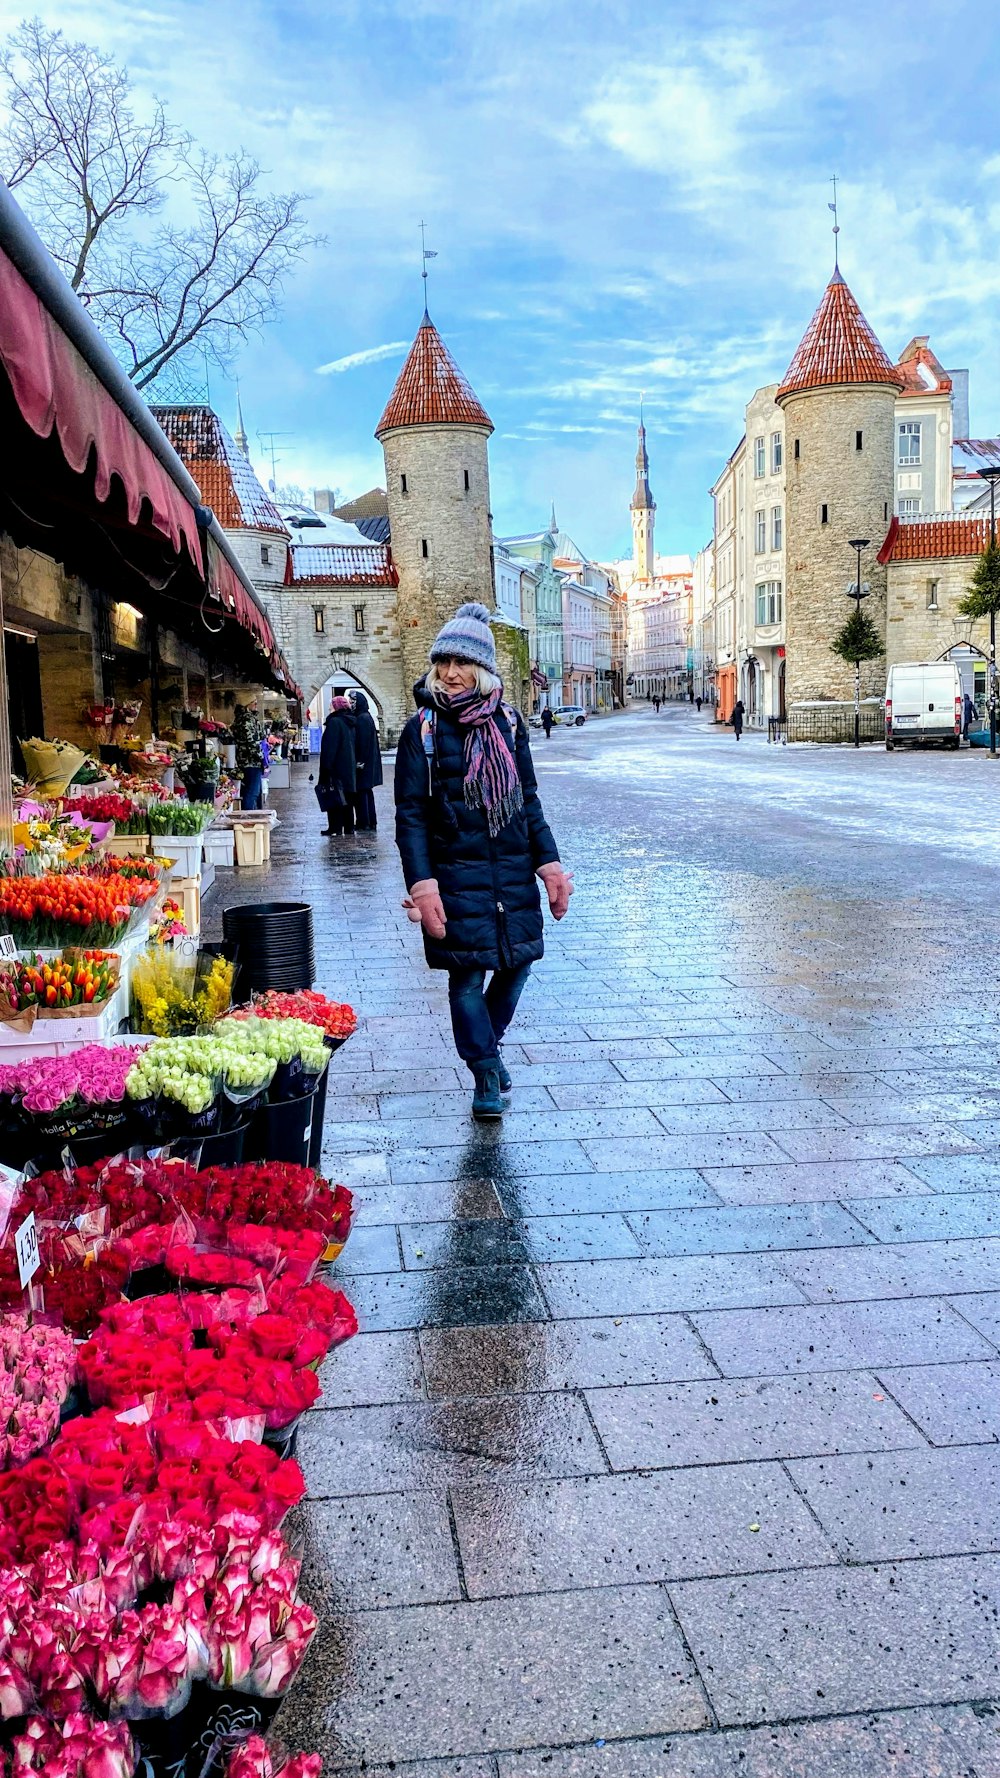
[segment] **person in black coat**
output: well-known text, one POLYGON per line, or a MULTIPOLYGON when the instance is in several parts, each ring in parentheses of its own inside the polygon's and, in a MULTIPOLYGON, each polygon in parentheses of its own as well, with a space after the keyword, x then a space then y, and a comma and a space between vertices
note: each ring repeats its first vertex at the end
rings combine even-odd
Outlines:
POLYGON ((456 1049, 475 1077, 474 1116, 496 1118, 502 1114, 501 1094, 512 1086, 498 1050, 533 963, 543 957, 543 925, 536 875, 543 880, 553 917, 561 919, 567 910, 573 883, 562 866, 539 799, 526 728, 521 716, 503 703, 488 609, 475 603, 463 605, 438 635, 430 652, 431 670, 414 689, 418 712, 406 723, 399 742, 395 771, 396 833, 408 895, 404 903, 410 919, 422 925, 427 963, 449 973, 449 998, 456 1049))
POLYGON ((374 788, 384 782, 378 730, 365 694, 359 691, 352 694, 355 717, 356 787, 354 801, 357 831, 377 831, 377 821, 374 788))
POLYGON ((742 700, 738 700, 735 705, 731 717, 731 725, 734 731, 736 739, 740 739, 744 724, 745 708, 742 700))
POLYGON ((326 793, 328 824, 324 832, 328 836, 355 833, 356 754, 355 749, 355 717, 347 697, 335 697, 325 724, 320 753, 319 790, 326 793))

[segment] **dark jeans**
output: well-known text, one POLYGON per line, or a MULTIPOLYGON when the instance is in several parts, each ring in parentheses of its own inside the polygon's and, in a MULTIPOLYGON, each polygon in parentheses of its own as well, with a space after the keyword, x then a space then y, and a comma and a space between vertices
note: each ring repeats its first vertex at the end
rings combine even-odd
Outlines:
POLYGON ((353 800, 357 826, 359 830, 375 830, 377 826, 376 810, 373 790, 363 790, 355 793, 353 800))
POLYGON ((529 963, 512 970, 502 969, 494 971, 484 993, 486 970, 474 967, 449 970, 449 1001, 455 1042, 459 1055, 471 1068, 475 1062, 496 1060, 499 1045, 513 1017, 531 968, 529 963))
POLYGON ((263 784, 263 770, 259 768, 246 768, 242 773, 241 792, 241 807, 245 810, 260 810, 263 806, 262 788, 263 784))

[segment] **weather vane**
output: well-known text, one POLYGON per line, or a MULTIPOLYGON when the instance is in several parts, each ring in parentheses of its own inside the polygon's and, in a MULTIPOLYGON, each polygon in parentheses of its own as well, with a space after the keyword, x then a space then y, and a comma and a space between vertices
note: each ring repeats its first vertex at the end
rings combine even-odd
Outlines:
POLYGON ((427 284, 428 278, 427 261, 438 256, 436 250, 426 248, 426 230, 424 221, 421 221, 420 226, 422 245, 422 277, 424 284, 424 295, 425 313, 428 313, 427 294, 427 284))
POLYGON ((837 191, 838 180, 836 176, 832 176, 831 181, 833 188, 833 201, 827 204, 834 217, 833 232, 835 244, 835 269, 839 269, 839 261, 838 238, 840 230, 838 218, 837 191))

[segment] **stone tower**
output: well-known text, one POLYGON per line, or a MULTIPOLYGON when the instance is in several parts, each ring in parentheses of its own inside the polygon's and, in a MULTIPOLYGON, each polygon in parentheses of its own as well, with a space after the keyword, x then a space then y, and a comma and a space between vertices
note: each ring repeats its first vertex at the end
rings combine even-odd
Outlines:
MULTIPOLYGON (((851 538, 868 538, 870 547, 862 555, 862 578, 872 585, 863 607, 884 639, 886 632, 886 570, 876 558, 893 511, 895 399, 902 382, 837 268, 774 398, 785 412, 786 571, 785 599, 787 700, 794 727, 793 706, 819 699, 854 701, 854 670, 831 651, 830 642, 852 612, 844 591, 855 580, 856 556, 847 546, 851 538)), ((877 695, 884 688, 884 660, 861 665, 862 696, 877 695)))
POLYGON ((392 554, 399 580, 397 611, 406 691, 426 670, 429 647, 441 626, 464 600, 478 600, 494 611, 488 448, 493 424, 426 313, 375 432, 384 452, 392 554))
POLYGON ((645 430, 640 411, 640 420, 638 428, 638 446, 636 454, 636 487, 630 504, 633 536, 634 572, 636 581, 652 582, 655 576, 654 531, 656 505, 649 487, 649 470, 645 430))

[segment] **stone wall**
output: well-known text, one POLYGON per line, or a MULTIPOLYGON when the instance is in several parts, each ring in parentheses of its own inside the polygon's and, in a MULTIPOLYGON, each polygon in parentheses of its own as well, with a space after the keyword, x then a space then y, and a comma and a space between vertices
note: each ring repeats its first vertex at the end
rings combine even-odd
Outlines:
POLYGON ((414 708, 410 683, 405 680, 396 608, 397 590, 394 586, 316 584, 283 588, 266 598, 270 618, 281 650, 294 665, 307 703, 334 674, 333 651, 373 697, 383 718, 383 736, 387 745, 394 745, 400 729, 414 708), (355 628, 355 607, 363 607, 364 630, 355 628), (322 611, 323 630, 316 630, 316 610, 322 611))
MULTIPOLYGON (((794 395, 785 401, 787 704, 825 698, 853 700, 854 668, 834 655, 829 645, 852 611, 844 592, 855 576, 856 559, 847 542, 855 536, 871 540, 862 558, 862 576, 873 588, 863 607, 883 637, 886 629, 886 570, 875 560, 893 511, 894 391, 853 386, 794 395), (857 449, 856 432, 862 432, 862 449, 857 449)), ((862 665, 862 696, 877 695, 884 690, 885 662, 879 660, 862 665)))
POLYGON ((988 650, 989 620, 959 619, 957 605, 969 588, 977 561, 975 555, 927 562, 892 562, 888 567, 887 664, 936 660, 959 642, 970 642, 988 650), (936 582, 936 610, 928 605, 931 585, 936 582))
POLYGON ((396 429, 383 436, 393 557, 399 576, 397 607, 403 678, 406 688, 424 672, 433 638, 462 602, 476 600, 495 610, 491 555, 492 540, 486 428, 448 424, 396 429))

